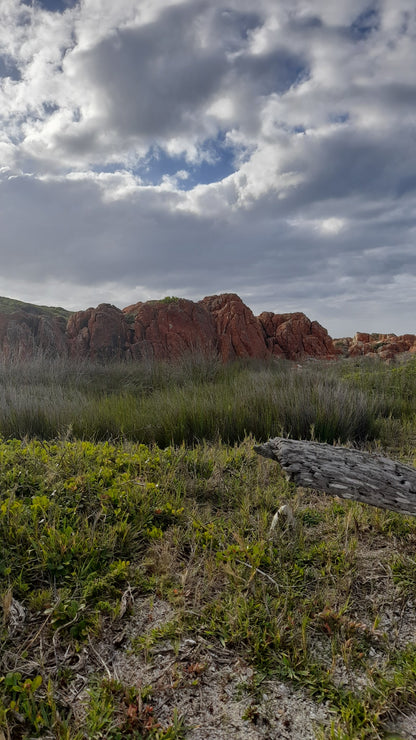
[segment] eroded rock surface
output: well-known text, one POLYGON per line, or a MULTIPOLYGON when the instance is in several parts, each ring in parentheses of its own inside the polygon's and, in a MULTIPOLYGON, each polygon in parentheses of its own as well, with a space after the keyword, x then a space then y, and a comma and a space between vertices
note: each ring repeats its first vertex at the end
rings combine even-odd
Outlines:
POLYGON ((129 355, 131 340, 131 331, 124 314, 121 310, 109 304, 101 304, 96 308, 92 308, 73 314, 68 321, 66 331, 66 338, 68 343, 70 355, 76 357, 102 360, 113 359, 123 359, 129 355))
POLYGON ((172 298, 159 301, 152 301, 144 303, 138 303, 125 309, 123 313, 128 321, 133 322, 134 334, 131 344, 131 353, 134 358, 151 357, 158 359, 175 359, 187 353, 196 353, 209 354, 217 350, 217 339, 214 321, 210 313, 199 304, 189 300, 172 298))
POLYGON ((326 329, 317 322, 311 320, 304 314, 300 312, 281 314, 275 314, 271 312, 264 312, 259 315, 259 320, 264 329, 267 345, 273 355, 293 360, 297 360, 307 357, 334 359, 339 353, 326 329))
POLYGON ((66 319, 59 317, 54 317, 20 310, 9 314, 0 314, 0 350, 3 358, 14 360, 24 360, 39 352, 46 356, 65 356, 67 352, 67 345, 65 333, 66 327, 66 319))
POLYGON ((220 294, 206 297, 199 302, 200 306, 205 308, 213 318, 215 326, 218 352, 224 362, 239 358, 247 358, 252 357, 264 359, 270 354, 265 340, 265 336, 260 321, 236 294, 220 294))

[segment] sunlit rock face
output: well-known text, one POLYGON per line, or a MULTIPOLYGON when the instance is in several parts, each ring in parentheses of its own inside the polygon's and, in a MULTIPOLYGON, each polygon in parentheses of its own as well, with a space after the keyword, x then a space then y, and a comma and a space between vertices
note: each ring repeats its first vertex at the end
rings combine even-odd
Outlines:
POLYGON ((214 321, 210 313, 199 304, 189 300, 174 298, 168 298, 163 300, 136 304, 123 309, 127 320, 134 321, 134 334, 131 345, 131 353, 133 358, 150 357, 157 359, 175 359, 188 353, 211 354, 217 351, 217 339, 214 321))
POLYGON ((263 312, 258 318, 264 330, 267 345, 273 356, 294 360, 298 360, 307 357, 333 359, 341 353, 334 345, 332 340, 325 328, 315 321, 311 321, 306 315, 300 312, 283 314, 275 314, 271 312, 263 312))
POLYGON ((223 294, 205 297, 198 304, 205 308, 213 318, 215 326, 218 351, 222 360, 226 362, 238 358, 247 358, 251 357, 263 359, 270 355, 260 321, 236 294, 223 294))

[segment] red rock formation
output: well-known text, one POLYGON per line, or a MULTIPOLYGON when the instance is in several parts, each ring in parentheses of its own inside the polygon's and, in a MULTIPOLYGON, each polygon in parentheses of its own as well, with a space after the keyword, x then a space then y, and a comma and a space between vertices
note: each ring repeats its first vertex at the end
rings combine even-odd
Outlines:
POLYGON ((373 334, 357 332, 353 338, 346 338, 334 340, 335 344, 342 352, 346 357, 373 356, 385 360, 389 360, 399 355, 407 352, 416 353, 416 335, 409 334, 398 336, 394 334, 373 334))
POLYGON ((274 356, 286 358, 292 360, 298 360, 308 356, 317 358, 334 359, 339 353, 328 333, 318 322, 309 320, 303 313, 276 314, 269 312, 264 312, 258 316, 265 333, 267 345, 274 356))
POLYGON ((117 358, 122 359, 128 356, 130 348, 131 331, 123 313, 121 310, 109 304, 101 304, 96 308, 91 308, 71 315, 68 321, 66 332, 71 356, 76 357, 104 360, 117 358))
POLYGON ((224 294, 205 297, 198 303, 212 315, 216 331, 218 350, 221 358, 225 362, 238 358, 254 357, 263 359, 270 355, 267 347, 263 330, 258 319, 236 294, 224 294))
POLYGON ((217 347, 215 326, 211 314, 199 304, 185 299, 170 298, 159 301, 152 301, 145 303, 138 303, 123 310, 126 317, 134 317, 134 338, 131 345, 132 356, 136 358, 147 357, 153 357, 157 359, 175 359, 188 352, 194 352, 208 354, 215 352, 217 347))
POLYGON ((0 351, 5 359, 25 359, 33 356, 38 352, 50 357, 67 355, 67 345, 65 337, 65 330, 66 322, 64 318, 45 315, 40 313, 21 310, 12 313, 0 314, 0 351))
POLYGON ((185 353, 217 353, 223 361, 251 357, 258 358, 279 357, 295 360, 311 357, 332 359, 340 355, 355 357, 363 355, 389 359, 404 353, 416 353, 416 335, 373 334, 359 332, 352 338, 332 340, 325 329, 315 321, 311 321, 302 313, 275 314, 266 311, 257 318, 235 293, 209 296, 196 303, 187 299, 169 298, 158 301, 140 302, 121 310, 107 303, 73 314, 67 319, 62 309, 53 309, 21 303, 10 311, 10 301, 3 298, 5 308, 0 313, 0 358, 25 359, 39 352, 48 356, 68 356, 101 360, 133 358, 177 359, 185 353))

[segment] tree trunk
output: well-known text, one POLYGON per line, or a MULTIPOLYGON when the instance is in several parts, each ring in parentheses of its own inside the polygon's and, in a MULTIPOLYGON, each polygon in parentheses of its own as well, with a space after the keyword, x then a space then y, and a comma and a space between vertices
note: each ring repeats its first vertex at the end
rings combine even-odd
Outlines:
POLYGON ((381 456, 353 449, 314 442, 293 440, 278 437, 253 448, 257 453, 278 462, 286 473, 286 477, 297 485, 320 491, 406 514, 416 515, 416 469, 381 456))

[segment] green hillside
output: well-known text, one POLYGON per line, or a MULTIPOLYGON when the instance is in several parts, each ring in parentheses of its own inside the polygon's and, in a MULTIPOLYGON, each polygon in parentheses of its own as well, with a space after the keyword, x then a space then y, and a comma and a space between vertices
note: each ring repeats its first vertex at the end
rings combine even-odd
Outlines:
POLYGON ((72 313, 61 307, 57 307, 41 306, 6 297, 0 297, 0 313, 6 314, 10 314, 20 310, 33 314, 39 315, 40 314, 52 316, 68 318, 72 313))

